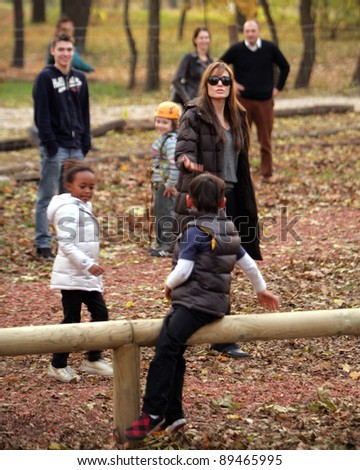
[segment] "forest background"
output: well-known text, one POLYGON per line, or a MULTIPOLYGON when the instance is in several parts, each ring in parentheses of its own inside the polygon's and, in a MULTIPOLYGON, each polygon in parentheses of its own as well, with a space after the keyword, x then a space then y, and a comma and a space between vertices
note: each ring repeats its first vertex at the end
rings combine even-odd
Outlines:
POLYGON ((107 99, 113 103, 135 102, 140 103, 166 98, 173 74, 184 53, 192 50, 191 35, 196 26, 206 24, 212 34, 211 55, 215 58, 219 57, 235 39, 242 39, 241 28, 246 18, 256 17, 261 24, 263 38, 276 40, 292 66, 286 89, 289 96, 307 93, 355 93, 359 80, 359 51, 356 46, 360 36, 360 0, 267 0, 208 1, 170 0, 161 2, 161 7, 159 0, 144 1, 126 0, 122 1, 106 0, 68 1, 40 0, 3 0, 0 4, 0 25, 2 33, 0 48, 0 103, 21 103, 25 100, 31 105, 31 82, 43 66, 48 43, 54 32, 55 23, 65 11, 75 20, 77 44, 80 50, 95 68, 96 72, 89 74, 92 100, 107 99))

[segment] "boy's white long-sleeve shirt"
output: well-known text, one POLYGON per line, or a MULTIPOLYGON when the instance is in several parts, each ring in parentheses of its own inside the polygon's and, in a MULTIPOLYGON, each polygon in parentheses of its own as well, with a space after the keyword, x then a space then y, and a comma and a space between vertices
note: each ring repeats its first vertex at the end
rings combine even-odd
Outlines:
MULTIPOLYGON (((254 289, 257 294, 266 290, 266 283, 254 260, 245 252, 242 257, 237 260, 236 263, 248 277, 251 282, 254 289)), ((184 283, 190 277, 195 263, 191 260, 179 258, 179 259, 173 271, 169 275, 166 281, 167 287, 172 290, 176 287, 184 283)))

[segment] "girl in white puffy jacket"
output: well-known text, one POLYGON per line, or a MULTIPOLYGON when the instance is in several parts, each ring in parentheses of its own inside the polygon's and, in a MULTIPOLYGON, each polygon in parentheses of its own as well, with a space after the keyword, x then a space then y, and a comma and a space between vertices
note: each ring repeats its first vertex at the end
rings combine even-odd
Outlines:
MULTIPOLYGON (((64 318, 62 324, 77 323, 81 322, 81 307, 84 302, 91 315, 91 321, 108 321, 108 311, 102 293, 103 289, 102 276, 104 269, 98 264, 99 246, 99 223, 92 213, 92 205, 90 201, 93 195, 96 180, 93 170, 81 162, 69 160, 65 163, 64 172, 64 184, 68 192, 53 197, 48 207, 47 211, 49 222, 55 227, 58 250, 54 263, 51 280, 51 289, 61 289, 64 318)), ((54 353, 47 375, 63 382, 78 382, 80 377, 67 363, 69 353, 54 353)), ((105 375, 113 375, 112 364, 101 359, 101 351, 90 351, 81 366, 81 370, 92 374, 105 375)))

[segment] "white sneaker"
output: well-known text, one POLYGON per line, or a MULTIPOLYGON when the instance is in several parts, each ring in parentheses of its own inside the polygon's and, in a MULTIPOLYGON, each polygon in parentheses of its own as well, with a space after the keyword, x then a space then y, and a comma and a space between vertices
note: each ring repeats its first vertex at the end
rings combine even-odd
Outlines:
POLYGON ((113 368, 112 363, 106 361, 102 359, 98 359, 100 360, 94 361, 92 362, 88 360, 84 360, 79 370, 92 374, 107 376, 112 376, 113 374, 113 368))
POLYGON ((57 368, 53 367, 50 363, 48 370, 48 376, 56 379, 62 382, 69 383, 76 383, 80 381, 81 377, 78 375, 76 373, 72 368, 68 366, 64 368, 57 368))
POLYGON ((186 422, 185 418, 181 418, 168 425, 165 429, 167 433, 175 433, 183 427, 185 426, 186 422))

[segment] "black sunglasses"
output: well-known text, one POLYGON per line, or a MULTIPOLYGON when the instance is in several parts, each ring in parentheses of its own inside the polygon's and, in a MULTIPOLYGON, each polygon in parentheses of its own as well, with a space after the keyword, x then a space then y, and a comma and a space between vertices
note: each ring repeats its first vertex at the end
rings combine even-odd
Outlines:
POLYGON ((221 76, 223 77, 215 76, 211 76, 207 79, 208 85, 209 83, 212 87, 213 86, 217 85, 220 80, 224 86, 230 86, 232 82, 231 78, 228 76, 221 76))

